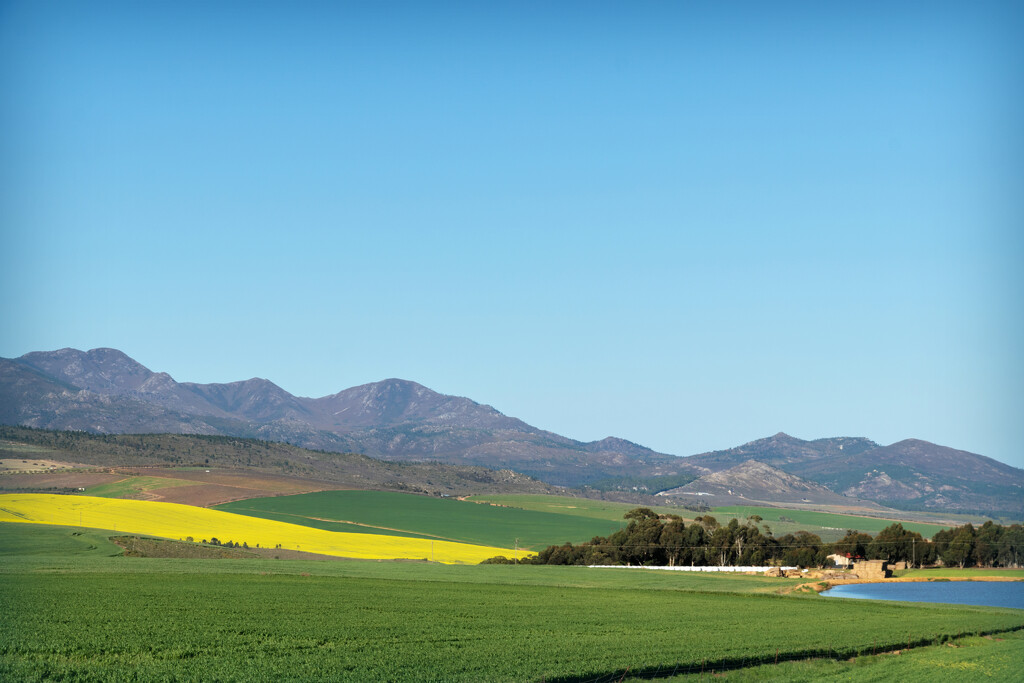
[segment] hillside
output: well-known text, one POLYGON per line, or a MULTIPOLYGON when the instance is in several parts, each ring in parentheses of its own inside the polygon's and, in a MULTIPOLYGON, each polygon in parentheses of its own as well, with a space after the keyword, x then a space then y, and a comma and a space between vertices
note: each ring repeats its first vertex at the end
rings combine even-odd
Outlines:
POLYGON ((863 453, 877 448, 878 444, 866 438, 852 437, 839 437, 805 441, 781 432, 773 436, 760 439, 730 449, 689 456, 685 460, 693 466, 703 468, 707 471, 718 471, 728 469, 752 460, 783 469, 790 465, 812 462, 863 453))
POLYGON ((872 499, 884 504, 908 510, 957 510, 1019 517, 1024 511, 1024 471, 983 456, 914 439, 910 439, 857 454, 798 464, 783 468, 790 472, 818 482, 845 495, 872 499))
POLYGON ((710 473, 684 486, 662 492, 660 496, 688 503, 702 502, 710 506, 755 504, 762 503, 813 505, 858 509, 862 511, 881 511, 885 509, 872 502, 840 495, 821 485, 801 478, 756 460, 749 460, 732 468, 710 473))
MULTIPOLYGON (((561 490, 512 471, 431 463, 405 463, 385 462, 357 454, 320 452, 285 444, 230 437, 164 434, 152 435, 103 435, 80 432, 58 432, 0 425, 0 459, 24 460, 31 458, 110 468, 125 474, 173 475, 187 480, 198 478, 183 468, 196 467, 241 473, 260 482, 281 477, 299 486, 280 490, 287 492, 325 488, 316 484, 328 484, 327 488, 378 489, 459 495, 483 491, 557 493, 561 490)), ((73 472, 52 471, 41 474, 10 474, 0 477, 0 490, 38 490, 78 488, 81 475, 73 472)), ((241 482, 240 486, 255 489, 268 484, 241 482)), ((235 483, 221 476, 212 478, 220 484, 235 483)), ((229 499, 247 496, 236 491, 229 499)))
POLYGON ((16 359, 0 359, 0 423, 49 429, 82 430, 99 433, 172 433, 235 436, 290 443, 307 448, 335 452, 352 452, 395 461, 432 461, 500 469, 509 468, 556 485, 574 486, 621 477, 680 475, 688 470, 681 459, 614 437, 591 443, 581 442, 538 429, 471 399, 440 394, 414 382, 394 378, 364 385, 319 398, 296 397, 264 378, 223 384, 179 383, 165 373, 153 372, 116 349, 62 350, 31 353, 16 359))
POLYGON ((843 496, 874 501, 886 506, 907 510, 944 510, 1018 517, 1024 514, 1024 471, 983 456, 910 438, 888 446, 881 446, 867 439, 843 437, 805 441, 782 433, 731 449, 696 455, 684 459, 693 465, 720 472, 752 459, 825 487, 843 496))

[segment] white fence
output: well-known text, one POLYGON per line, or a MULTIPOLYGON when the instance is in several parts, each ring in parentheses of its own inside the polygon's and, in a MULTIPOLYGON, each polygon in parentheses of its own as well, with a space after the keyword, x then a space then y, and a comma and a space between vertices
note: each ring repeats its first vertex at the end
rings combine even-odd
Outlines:
MULTIPOLYGON (((694 572, 743 572, 764 573, 776 568, 770 566, 646 566, 624 565, 589 565, 590 568, 646 569, 694 572)), ((784 566, 777 568, 784 571, 791 571, 799 569, 797 566, 784 566)))

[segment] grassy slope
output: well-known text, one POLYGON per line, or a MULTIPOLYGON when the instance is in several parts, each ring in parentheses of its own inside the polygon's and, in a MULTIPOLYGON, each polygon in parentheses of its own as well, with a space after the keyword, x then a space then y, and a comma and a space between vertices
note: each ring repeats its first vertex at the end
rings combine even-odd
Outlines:
MULTIPOLYGON (((744 521, 750 515, 760 515, 776 536, 803 530, 819 535, 825 541, 839 540, 848 528, 873 534, 895 522, 894 520, 779 508, 733 506, 714 508, 707 512, 723 524, 734 518, 744 521), (789 521, 781 521, 779 517, 786 517, 789 521)), ((583 516, 609 520, 621 520, 623 513, 638 506, 631 504, 544 495, 509 495, 487 494, 472 497, 472 499, 533 510, 555 512, 562 514, 583 516)), ((905 528, 919 532, 929 538, 945 526, 911 522, 902 522, 905 528)), ((701 514, 687 509, 668 506, 653 507, 657 512, 678 514, 688 521, 701 514)))
MULTIPOLYGON (((470 496, 469 500, 491 503, 516 508, 618 522, 622 522, 624 513, 639 506, 638 504, 615 502, 573 497, 538 494, 483 494, 470 496)), ((670 506, 660 506, 651 508, 660 513, 678 514, 686 518, 691 518, 698 513, 680 507, 670 506)))
POLYGON ((122 549, 110 540, 110 533, 102 530, 67 527, 41 527, 27 524, 0 524, 0 566, 29 558, 30 564, 34 564, 37 557, 54 557, 70 561, 76 561, 86 557, 108 557, 122 554, 122 549))
POLYGON ((129 476, 119 481, 88 487, 83 494, 88 496, 112 498, 125 498, 142 494, 148 491, 163 488, 182 486, 194 486, 197 482, 186 480, 161 477, 135 476, 129 476))
POLYGON ((430 536, 463 542, 513 548, 518 537, 520 548, 540 549, 549 545, 590 540, 594 535, 606 535, 622 526, 621 512, 616 520, 479 504, 454 499, 375 491, 326 491, 314 493, 248 500, 216 506, 219 510, 332 530, 371 531, 365 527, 354 527, 338 522, 353 522, 424 537, 430 536))
POLYGON ((99 680, 137 675, 147 679, 286 678, 361 680, 584 680, 625 673, 771 661, 777 651, 784 657, 834 651, 849 655, 941 636, 1024 626, 1024 611, 955 607, 860 601, 831 601, 815 596, 783 596, 757 593, 780 581, 755 577, 685 576, 649 571, 591 570, 571 567, 447 566, 366 562, 297 562, 253 560, 146 560, 106 556, 109 548, 85 550, 71 528, 1 524, 0 609, 0 678, 22 680, 41 676, 99 680), (842 629, 821 628, 823 624, 844 624, 842 629))
MULTIPOLYGON (((780 517, 785 517, 804 529, 816 533, 815 529, 837 532, 843 535, 848 528, 874 535, 883 529, 896 522, 896 520, 800 510, 747 506, 713 507, 711 514, 720 520, 734 516, 744 518, 755 514, 760 516, 774 529, 790 523, 781 522, 780 517)), ((917 532, 930 539, 939 530, 950 527, 942 525, 911 522, 900 522, 905 529, 917 532)))
POLYGON ((1024 579, 1024 569, 1012 569, 998 568, 976 569, 941 568, 933 569, 911 569, 898 571, 895 575, 902 578, 912 578, 922 580, 945 578, 967 578, 991 576, 991 577, 1018 578, 1024 579))

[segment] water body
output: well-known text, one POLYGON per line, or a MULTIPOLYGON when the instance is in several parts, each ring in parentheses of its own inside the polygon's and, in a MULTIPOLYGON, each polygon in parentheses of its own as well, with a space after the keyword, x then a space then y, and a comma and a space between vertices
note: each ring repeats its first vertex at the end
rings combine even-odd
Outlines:
POLYGON ((942 603, 1001 607, 1024 609, 1024 582, 979 582, 973 581, 943 582, 911 582, 839 585, 821 593, 822 596, 832 597, 900 601, 942 603))

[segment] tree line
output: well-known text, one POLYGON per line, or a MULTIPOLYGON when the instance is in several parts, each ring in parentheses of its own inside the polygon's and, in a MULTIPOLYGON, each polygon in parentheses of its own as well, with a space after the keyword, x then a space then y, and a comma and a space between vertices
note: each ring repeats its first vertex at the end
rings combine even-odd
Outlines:
MULTIPOLYGON (((687 525, 679 515, 662 515, 641 506, 626 513, 627 526, 606 537, 595 536, 590 542, 549 546, 534 556, 520 561, 533 564, 579 565, 722 566, 756 566, 775 565, 809 567, 823 567, 833 564, 827 557, 834 554, 860 559, 879 559, 916 566, 941 564, 949 566, 1019 567, 1024 559, 1024 528, 1019 524, 1005 526, 989 521, 977 528, 969 523, 957 528, 940 530, 930 540, 896 522, 874 535, 851 530, 838 542, 824 543, 818 535, 803 530, 775 537, 759 515, 751 515, 742 524, 736 517, 723 525, 710 515, 700 516, 687 525)), ((514 562, 502 556, 486 561, 492 563, 514 562)))

